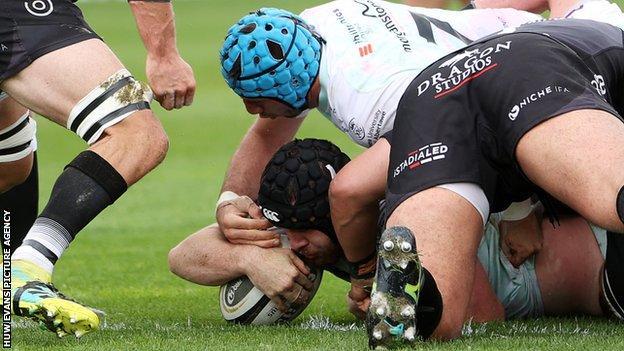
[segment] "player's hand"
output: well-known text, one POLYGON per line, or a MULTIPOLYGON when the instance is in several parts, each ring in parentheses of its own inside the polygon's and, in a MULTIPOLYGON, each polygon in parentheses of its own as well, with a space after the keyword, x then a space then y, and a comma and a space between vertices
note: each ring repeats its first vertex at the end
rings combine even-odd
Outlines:
POLYGON ((351 288, 347 296, 347 303, 349 311, 357 318, 361 320, 365 319, 368 308, 370 304, 370 296, 373 278, 364 280, 351 278, 351 288))
POLYGON ((308 278, 311 272, 302 260, 289 248, 275 248, 271 249, 261 249, 253 250, 253 259, 249 261, 253 263, 246 270, 246 274, 258 289, 259 289, 273 301, 282 312, 286 313, 290 308, 307 303, 309 299, 313 285, 312 281, 308 278))
POLYGON ((192 104, 196 87, 196 83, 192 68, 177 53, 164 57, 156 56, 148 54, 146 66, 147 79, 156 99, 164 109, 169 110, 181 108, 192 104))
POLYGON ((273 225, 263 216, 259 207, 248 196, 239 196, 238 198, 221 203, 217 208, 216 217, 221 230, 228 241, 234 244, 243 244, 254 245, 266 248, 276 247, 280 246, 280 240, 278 231, 267 231, 273 225))
POLYGON ((512 221, 502 221, 499 223, 500 239, 500 243, 502 250, 514 267, 518 267, 532 255, 536 253, 542 249, 543 239, 540 223, 535 213, 532 213, 522 220, 512 221))

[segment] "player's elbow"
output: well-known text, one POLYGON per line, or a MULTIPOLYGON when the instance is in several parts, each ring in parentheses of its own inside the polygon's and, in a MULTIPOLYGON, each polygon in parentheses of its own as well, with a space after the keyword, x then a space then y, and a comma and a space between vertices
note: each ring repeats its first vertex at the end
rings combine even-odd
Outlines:
POLYGON ((190 262, 188 262, 187 255, 186 251, 179 245, 175 246, 177 247, 172 248, 169 252, 168 256, 168 260, 169 270, 174 274, 184 279, 188 279, 187 274, 185 267, 188 267, 190 262))
POLYGON ((357 184, 354 184, 351 177, 338 173, 336 177, 331 182, 329 188, 329 196, 330 206, 332 209, 342 209, 354 213, 363 208, 367 207, 370 203, 368 197, 357 184), (344 204, 349 204, 348 206, 344 206, 344 204))

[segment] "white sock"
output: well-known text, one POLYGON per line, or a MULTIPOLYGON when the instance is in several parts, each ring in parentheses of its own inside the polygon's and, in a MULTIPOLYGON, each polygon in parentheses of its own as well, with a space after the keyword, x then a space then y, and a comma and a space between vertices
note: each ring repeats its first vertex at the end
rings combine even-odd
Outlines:
POLYGON ((69 245, 71 237, 65 228, 55 221, 44 217, 39 217, 27 234, 21 246, 17 248, 12 257, 12 260, 25 260, 33 263, 40 267, 52 275, 55 263, 69 245))

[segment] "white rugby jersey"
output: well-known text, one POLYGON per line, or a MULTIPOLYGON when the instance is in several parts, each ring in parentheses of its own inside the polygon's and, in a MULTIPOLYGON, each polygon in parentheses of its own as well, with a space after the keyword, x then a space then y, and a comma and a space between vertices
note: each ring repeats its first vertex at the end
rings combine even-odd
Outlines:
POLYGON ((467 43, 506 28, 541 19, 538 15, 511 9, 484 9, 457 11, 419 8, 377 0, 337 0, 305 11, 300 15, 327 41, 323 48, 319 77, 321 87, 318 110, 356 142, 365 147, 371 146, 384 134, 392 129, 398 103, 403 93, 413 78, 429 65, 446 54, 464 47, 467 43))
POLYGON ((581 0, 563 17, 565 18, 588 19, 610 24, 618 27, 624 29, 624 14, 618 5, 606 0, 581 0))

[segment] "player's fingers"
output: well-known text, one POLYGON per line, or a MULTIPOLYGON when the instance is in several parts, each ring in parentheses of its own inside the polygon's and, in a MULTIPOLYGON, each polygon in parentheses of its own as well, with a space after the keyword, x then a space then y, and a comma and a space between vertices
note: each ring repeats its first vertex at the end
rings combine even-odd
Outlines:
POLYGON ((294 284, 292 288, 288 290, 283 292, 281 295, 289 306, 295 306, 300 305, 306 301, 308 301, 304 298, 309 297, 309 292, 302 287, 302 286, 298 284, 294 284))
POLYGON ((277 307, 282 313, 286 313, 288 312, 288 308, 282 296, 278 295, 270 299, 273 301, 277 307))
POLYGON ((306 290, 309 291, 313 289, 313 284, 307 277, 307 276, 300 273, 299 273, 295 279, 296 282, 306 290))
POLYGON ((194 84, 189 85, 188 89, 186 91, 185 100, 184 104, 187 106, 189 106, 193 103, 196 87, 195 82, 192 83, 194 84))
POLYGON ((231 201, 239 210, 247 213, 252 205, 255 205, 254 201, 250 198, 247 196, 240 196, 231 201))
POLYGON ((245 230, 238 229, 234 230, 231 230, 227 233, 229 241, 236 240, 257 241, 260 240, 272 240, 276 239, 279 240, 279 234, 274 231, 258 230, 245 230))
POLYGON ((152 88, 153 97, 158 103, 162 105, 164 97, 164 92, 158 91, 160 90, 154 90, 156 89, 152 88))
POLYGON ((307 276, 310 275, 311 271, 301 259, 291 251, 291 260, 300 272, 307 276))
POLYGON ((238 217, 235 221, 236 223, 235 227, 243 229, 251 230, 256 229, 267 229, 273 225, 264 218, 260 219, 248 218, 238 217))
POLYGON ((172 110, 174 106, 175 102, 175 94, 172 92, 165 92, 163 98, 161 102, 161 106, 165 109, 168 110, 172 110))
POLYGON ((185 91, 183 90, 176 90, 176 91, 174 95, 174 105, 175 109, 179 109, 183 107, 185 104, 185 91))
POLYGON ((260 207, 254 203, 255 204, 251 204, 248 208, 248 212, 251 217, 257 219, 262 219, 266 220, 266 218, 264 216, 260 207))
POLYGON ((281 244, 279 239, 270 239, 268 240, 236 240, 230 241, 234 244, 245 245, 253 245, 265 248, 272 248, 277 247, 281 244))
POLYGON ((309 291, 302 288, 297 294, 292 303, 292 305, 297 306, 301 306, 306 304, 309 300, 311 295, 309 291))

